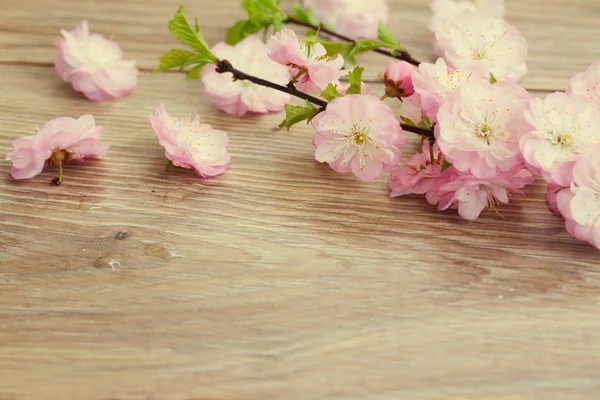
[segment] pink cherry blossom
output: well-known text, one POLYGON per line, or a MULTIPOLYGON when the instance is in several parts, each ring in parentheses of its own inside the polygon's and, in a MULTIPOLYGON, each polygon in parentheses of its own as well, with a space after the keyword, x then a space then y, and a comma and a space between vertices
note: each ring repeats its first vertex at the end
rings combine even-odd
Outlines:
POLYGON ((531 100, 529 108, 525 113, 526 118, 530 126, 520 140, 520 148, 527 164, 534 172, 539 173, 550 183, 568 187, 571 181, 573 165, 575 161, 590 153, 592 144, 600 143, 600 111, 596 110, 589 101, 581 97, 571 98, 563 93, 554 93, 547 96, 544 100, 537 98, 531 100))
POLYGON ((432 0, 431 5, 434 16, 429 26, 433 32, 443 27, 446 22, 455 18, 467 10, 478 14, 496 18, 504 18, 505 10, 504 0, 432 0))
POLYGON ((470 69, 462 69, 450 70, 443 58, 439 58, 435 64, 425 63, 421 63, 418 68, 412 74, 412 82, 415 91, 420 97, 420 101, 425 115, 435 123, 437 120, 437 115, 440 104, 465 82, 469 80, 482 79, 478 71, 470 69))
POLYGON ((304 0, 304 5, 314 10, 320 22, 332 26, 336 32, 354 39, 359 38, 378 39, 378 28, 379 20, 386 24, 388 20, 389 11, 387 0, 304 0))
MULTIPOLYGON (((241 116, 249 112, 258 113, 278 112, 283 110, 285 104, 290 101, 290 95, 245 81, 239 80, 234 81, 231 73, 217 73, 215 65, 209 65, 204 68, 201 78, 210 101, 218 108, 232 115, 241 116)), ((216 57, 227 60, 237 69, 254 76, 285 86, 290 80, 288 69, 272 61, 267 55, 268 51, 266 46, 258 36, 254 35, 246 38, 234 46, 230 46, 222 42, 214 46, 211 50, 216 57)))
POLYGON ((340 70, 344 67, 344 60, 342 56, 338 54, 335 58, 328 57, 326 49, 319 43, 300 42, 294 31, 288 29, 284 29, 270 37, 267 43, 270 58, 277 63, 289 67, 297 87, 301 91, 320 94, 330 82, 337 82, 345 72, 340 70))
POLYGON ((75 90, 84 94, 90 101, 107 101, 126 96, 137 86, 138 72, 134 61, 126 61, 122 59, 122 53, 119 45, 112 41, 105 39, 102 35, 89 33, 88 23, 84 20, 72 32, 61 30, 63 39, 56 40, 55 46, 59 49, 59 53, 55 60, 55 70, 62 79, 71 84, 75 90))
POLYGON ((522 193, 521 189, 534 181, 531 172, 525 169, 517 169, 513 171, 502 172, 490 179, 483 179, 477 178, 468 173, 457 174, 455 179, 441 186, 438 191, 440 197, 440 201, 438 207, 441 210, 457 207, 459 215, 468 220, 474 220, 478 218, 482 211, 486 208, 495 210, 499 203, 508 204, 510 193, 522 193))
POLYGON ((442 174, 442 157, 437 144, 431 144, 426 140, 423 144, 420 152, 416 153, 411 157, 402 165, 396 167, 390 173, 390 178, 388 182, 390 189, 390 197, 396 197, 411 194, 425 194, 427 201, 431 204, 437 204, 438 200, 436 183, 442 174), (433 148, 433 157, 430 153, 433 148))
POLYGON ((193 169, 203 178, 214 177, 223 174, 231 162, 227 147, 229 139, 226 132, 214 129, 208 124, 201 124, 198 114, 194 113, 190 118, 179 118, 168 114, 162 103, 153 113, 148 116, 148 121, 155 133, 160 145, 165 148, 165 156, 177 167, 193 169))
MULTIPOLYGON (((573 168, 573 181, 570 188, 562 190, 557 193, 557 203, 561 214, 565 217, 567 230, 578 239, 586 241, 600 249, 600 158, 595 156, 588 156, 577 161, 573 168)), ((596 146, 594 155, 600 151, 600 146, 596 146)))
POLYGON ((525 62, 528 48, 527 43, 518 30, 500 18, 493 18, 469 11, 465 11, 451 20, 446 25, 435 32, 437 43, 449 65, 453 68, 474 68, 483 71, 487 77, 491 72, 497 80, 505 80, 516 82, 527 73, 527 66, 525 62))
POLYGON ((387 97, 401 99, 410 96, 415 93, 414 86, 413 88, 411 73, 416 70, 416 67, 406 62, 390 60, 387 65, 384 75, 385 92, 387 97))
POLYGON ((469 171, 475 178, 492 178, 502 171, 510 171, 525 165, 519 146, 519 140, 525 125, 524 110, 529 102, 530 96, 525 90, 509 82, 498 82, 494 84, 481 80, 464 83, 440 108, 438 114, 438 123, 435 128, 436 140, 445 157, 461 172, 469 171))
POLYGON ((328 163, 332 169, 340 173, 353 173, 361 180, 367 182, 374 181, 381 175, 383 170, 389 170, 399 163, 402 155, 398 147, 407 143, 407 139, 403 134, 399 123, 391 109, 375 96, 369 95, 350 95, 339 97, 330 102, 325 111, 320 113, 313 119, 312 124, 316 132, 313 142, 316 149, 315 155, 316 161, 328 163))
POLYGON ((64 161, 76 160, 80 161, 86 158, 100 157, 105 155, 109 147, 100 143, 99 139, 103 131, 103 127, 95 125, 95 118, 91 115, 84 115, 76 119, 69 117, 60 117, 47 122, 39 129, 35 135, 21 137, 13 141, 14 151, 8 153, 6 159, 12 161, 10 172, 14 179, 28 179, 40 174, 46 165, 50 162, 59 167, 59 177, 53 182, 59 185, 62 181, 62 165, 64 161))
POLYGON ((581 72, 577 74, 571 79, 569 87, 566 93, 571 97, 580 96, 587 98, 594 104, 595 108, 600 109, 600 61, 591 65, 585 72, 581 72))

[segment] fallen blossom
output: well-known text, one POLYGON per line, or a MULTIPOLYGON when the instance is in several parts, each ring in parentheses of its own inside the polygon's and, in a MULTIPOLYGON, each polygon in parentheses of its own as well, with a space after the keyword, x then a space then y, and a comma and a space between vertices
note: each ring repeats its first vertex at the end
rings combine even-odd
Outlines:
POLYGON ((340 173, 353 173, 361 180, 367 182, 377 180, 384 170, 389 170, 398 164, 402 157, 399 147, 407 143, 407 138, 402 134, 402 129, 392 110, 379 99, 371 95, 349 95, 334 99, 328 105, 325 111, 318 114, 312 121, 312 125, 316 132, 313 142, 316 149, 315 155, 316 161, 328 163, 332 169, 340 173))
POLYGON ((530 99, 529 94, 523 89, 509 82, 500 82, 492 84, 483 80, 478 80, 465 83, 442 104, 437 115, 438 123, 435 128, 436 141, 447 159, 458 171, 471 173, 476 178, 492 178, 500 172, 515 170, 524 166, 524 161, 519 148, 519 140, 526 124, 524 113, 530 99))
POLYGON ((349 37, 353 39, 359 38, 374 39, 378 39, 378 25, 380 21, 387 24, 389 13, 389 8, 386 0, 304 0, 304 5, 311 8, 315 13, 321 23, 330 25, 338 33, 349 37))
POLYGON ((309 43, 305 41, 300 42, 294 31, 287 29, 283 29, 270 37, 267 42, 267 46, 269 50, 268 56, 276 63, 286 66, 290 69, 294 82, 299 90, 306 92, 320 94, 327 86, 331 82, 339 81, 340 77, 347 72, 342 70, 344 63, 344 58, 339 54, 334 58, 327 56, 327 52, 321 43, 309 43))
POLYGON ((518 30, 501 18, 493 18, 473 12, 465 11, 447 23, 444 27, 437 30, 435 34, 438 47, 451 68, 474 68, 482 71, 485 76, 493 75, 497 80, 505 80, 516 82, 527 73, 527 66, 525 61, 528 49, 527 43, 518 30))
POLYGON ((137 84, 138 78, 138 72, 134 61, 127 61, 122 59, 122 51, 118 44, 105 38, 99 34, 90 34, 87 21, 83 20, 73 31, 60 30, 63 38, 55 41, 55 46, 59 49, 59 53, 55 60, 55 70, 62 79, 71 84, 74 89, 93 101, 106 101, 111 100, 129 95, 137 84))
POLYGON ((104 156, 109 146, 100 143, 99 139, 103 131, 103 127, 95 125, 95 118, 91 115, 87 114, 76 119, 69 117, 60 117, 47 122, 39 129, 35 135, 21 137, 13 141, 14 151, 8 153, 6 159, 12 162, 10 172, 14 179, 29 179, 41 173, 43 169, 47 164, 51 163, 57 166, 59 170, 58 177, 53 182, 58 185, 62 184, 63 162, 74 160, 80 161, 84 159, 104 156))
POLYGON ((547 182, 567 187, 571 183, 572 169, 575 161, 589 154, 593 145, 600 142, 600 112, 586 99, 580 97, 572 98, 563 93, 554 93, 549 95, 544 99, 534 98, 530 103, 529 109, 524 112, 530 126, 520 140, 520 148, 526 162, 531 169, 545 178, 547 182))
POLYGON ((226 132, 214 129, 208 124, 201 124, 198 114, 194 113, 190 118, 178 118, 174 115, 169 115, 162 103, 153 113, 148 116, 148 121, 155 133, 160 145, 165 148, 165 156, 174 165, 178 167, 193 169, 203 178, 214 177, 224 173, 231 162, 227 147, 229 139, 226 132))
POLYGON ((557 196, 558 192, 565 189, 565 188, 559 185, 548 184, 546 192, 546 201, 549 207, 549 208, 553 213, 560 214, 559 207, 558 209, 557 196))
MULTIPOLYGON (((258 113, 278 112, 283 110, 285 104, 291 100, 289 94, 278 91, 243 80, 234 80, 231 73, 217 73, 215 65, 207 65, 204 69, 201 77, 208 98, 216 107, 232 115, 241 116, 249 112, 258 113)), ((282 85, 286 85, 290 78, 288 69, 272 61, 268 56, 268 50, 266 46, 258 36, 254 35, 246 38, 234 46, 230 46, 221 41, 210 50, 218 59, 226 59, 237 69, 254 76, 282 85)))

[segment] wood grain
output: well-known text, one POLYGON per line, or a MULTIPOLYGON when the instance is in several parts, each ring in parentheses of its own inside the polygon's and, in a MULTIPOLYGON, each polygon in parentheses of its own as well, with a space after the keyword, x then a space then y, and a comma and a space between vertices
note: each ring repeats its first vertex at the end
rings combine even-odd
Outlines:
MULTIPOLYGON (((235 119, 214 110, 203 95, 200 82, 186 82, 183 74, 142 74, 135 95, 114 103, 91 104, 62 83, 49 65, 55 53, 51 44, 57 30, 86 16, 101 31, 114 33, 128 54, 146 68, 153 68, 156 55, 173 45, 163 25, 178 4, 172 0, 91 2, 66 0, 59 5, 44 2, 4 0, 0 26, 0 152, 8 151, 12 140, 55 116, 94 113, 112 149, 105 159, 67 167, 62 187, 48 185, 55 172, 50 169, 30 182, 14 182, 8 175, 9 162, 0 162, 0 399, 441 399, 445 400, 482 399, 596 399, 600 389, 600 252, 568 236, 560 219, 547 211, 542 181, 527 189, 527 195, 500 209, 507 222, 488 212, 478 222, 468 223, 452 212, 440 213, 419 198, 388 199, 385 180, 365 185, 315 162, 309 128, 303 125, 288 132, 277 130, 281 114, 235 119), (162 101, 175 114, 189 113, 189 100, 205 121, 230 133, 233 168, 218 179, 202 180, 190 171, 164 169, 166 159, 144 118, 162 101)), ((524 32, 531 45, 529 86, 558 91, 572 74, 598 57, 594 16, 599 6, 583 1, 535 0, 524 4, 509 0, 509 17, 524 32), (563 49, 569 56, 551 64, 563 49)), ((393 25, 419 57, 428 55, 425 2, 393 1, 393 25)), ((191 14, 198 15, 207 37, 214 42, 222 37, 225 27, 239 16, 233 3, 204 0, 187 4, 191 14)))

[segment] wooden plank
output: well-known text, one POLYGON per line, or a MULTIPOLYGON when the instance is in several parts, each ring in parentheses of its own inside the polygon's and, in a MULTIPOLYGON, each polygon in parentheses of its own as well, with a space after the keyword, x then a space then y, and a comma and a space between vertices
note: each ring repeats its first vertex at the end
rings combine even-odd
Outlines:
POLYGON ((500 210, 507 222, 488 212, 474 224, 460 219, 454 212, 438 213, 421 198, 388 199, 385 180, 368 185, 335 173, 314 161, 309 127, 301 126, 289 133, 276 129, 281 114, 235 119, 215 111, 203 96, 199 83, 185 81, 183 74, 143 74, 134 96, 112 103, 92 104, 73 92, 48 67, 4 66, 0 79, 0 150, 7 151, 14 136, 31 133, 33 126, 56 116, 94 113, 112 150, 106 159, 66 168, 64 185, 50 187, 51 169, 31 182, 15 182, 8 176, 8 162, 0 163, 0 397, 24 399, 144 399, 148 398, 257 399, 595 399, 600 388, 600 350, 598 308, 600 297, 600 252, 569 237, 559 218, 548 213, 540 181, 527 190, 527 196, 500 210), (233 168, 218 179, 202 180, 190 171, 164 170, 165 158, 144 118, 163 100, 171 112, 187 113, 190 99, 206 122, 230 132, 233 168))
MULTIPOLYGON (((58 7, 55 3, 33 0, 4 0, 3 11, 0 15, 0 62, 21 62, 52 63, 56 53, 53 43, 61 28, 71 29, 79 20, 87 18, 95 31, 111 36, 121 44, 127 57, 137 60, 140 67, 149 70, 156 67, 158 56, 176 44, 165 27, 180 3, 185 4, 190 15, 197 16, 208 43, 214 43, 223 40, 227 26, 243 16, 232 0, 226 7, 221 0, 186 1, 174 0, 130 0, 125 2, 120 0, 63 0, 58 7)), ((564 90, 571 76, 600 59, 600 47, 594 44, 599 31, 597 21, 600 16, 600 2, 585 0, 533 0, 527 1, 507 0, 508 20, 520 29, 528 41, 530 48, 528 62, 531 71, 521 82, 527 89, 550 90, 564 90)), ((426 0, 391 0, 390 29, 418 59, 432 60, 430 36, 426 26, 431 15, 426 0)), ((377 79, 382 73, 386 58, 382 56, 368 56, 360 60, 367 67, 366 76, 370 79, 377 79)), ((283 1, 289 6, 292 1, 283 1)))

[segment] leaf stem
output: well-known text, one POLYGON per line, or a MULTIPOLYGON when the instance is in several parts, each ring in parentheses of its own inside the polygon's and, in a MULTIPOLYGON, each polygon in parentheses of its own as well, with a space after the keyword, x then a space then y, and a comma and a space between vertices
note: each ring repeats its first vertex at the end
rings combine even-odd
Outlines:
MULTIPOLYGON (((228 60, 224 59, 218 61, 216 65, 216 71, 219 73, 231 73, 236 80, 244 80, 249 81, 255 84, 277 90, 308 101, 320 107, 321 108, 320 112, 325 110, 328 104, 328 102, 300 91, 295 87, 292 81, 286 86, 280 85, 245 73, 234 68, 228 60)), ((434 135, 433 130, 426 129, 413 126, 407 124, 399 123, 404 130, 415 133, 430 139, 434 139, 434 135)))
MULTIPOLYGON (((357 43, 351 38, 340 34, 328 29, 322 24, 318 26, 313 25, 296 19, 290 16, 288 16, 286 20, 283 21, 284 23, 293 24, 313 29, 317 29, 321 32, 328 35, 353 44, 357 43)), ((375 49, 374 52, 393 58, 403 61, 407 62, 413 65, 417 66, 421 63, 412 57, 407 51, 403 50, 395 55, 391 52, 387 50, 381 49, 375 49)))

